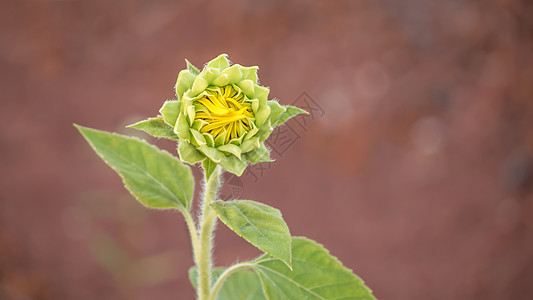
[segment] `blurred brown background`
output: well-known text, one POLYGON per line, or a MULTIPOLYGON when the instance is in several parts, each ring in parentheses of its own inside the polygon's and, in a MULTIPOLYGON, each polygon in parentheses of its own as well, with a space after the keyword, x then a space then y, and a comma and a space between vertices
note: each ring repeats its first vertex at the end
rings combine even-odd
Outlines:
MULTIPOLYGON (((533 6, 531 1, 423 1, 419 0, 305 1, 151 1, 6 0, 0 2, 0 165, 0 299, 194 299, 185 271, 193 264, 185 224, 178 212, 146 210, 123 189, 120 178, 93 153, 71 123, 128 134, 139 134, 125 129, 124 125, 156 114, 164 100, 172 98, 176 75, 185 65, 185 57, 199 67, 222 52, 241 65, 258 65, 260 79, 283 104, 312 105, 314 114, 310 118, 289 121, 284 137, 270 140, 277 163, 255 168, 241 178, 230 178, 221 195, 261 201, 281 209, 293 235, 306 235, 322 243, 367 282, 379 299, 533 299, 533 6)), ((258 251, 219 224, 215 253, 218 266, 260 255, 258 251)), ((174 153, 173 143, 148 139, 174 153)))

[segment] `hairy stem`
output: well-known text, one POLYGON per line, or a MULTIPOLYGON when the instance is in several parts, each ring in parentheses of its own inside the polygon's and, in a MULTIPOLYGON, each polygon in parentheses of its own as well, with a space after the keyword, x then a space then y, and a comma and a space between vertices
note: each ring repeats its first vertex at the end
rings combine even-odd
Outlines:
POLYGON ((242 262, 244 263, 239 263, 229 267, 221 274, 213 286, 210 296, 208 300, 215 300, 218 294, 218 293, 226 279, 232 274, 237 271, 245 269, 253 269, 255 265, 254 263, 248 262, 242 262))
POLYGON ((187 211, 186 210, 183 214, 190 233, 194 257, 195 264, 197 264, 199 259, 199 254, 200 248, 198 232, 196 224, 193 219, 192 215, 187 211))
POLYGON ((220 185, 220 178, 221 174, 220 167, 217 166, 210 176, 205 178, 206 182, 202 207, 202 211, 199 223, 200 223, 199 242, 199 251, 197 260, 198 278, 198 300, 208 300, 209 298, 211 287, 211 274, 212 260, 211 256, 212 248, 212 235, 216 219, 216 215, 210 205, 210 203, 214 201, 220 185))

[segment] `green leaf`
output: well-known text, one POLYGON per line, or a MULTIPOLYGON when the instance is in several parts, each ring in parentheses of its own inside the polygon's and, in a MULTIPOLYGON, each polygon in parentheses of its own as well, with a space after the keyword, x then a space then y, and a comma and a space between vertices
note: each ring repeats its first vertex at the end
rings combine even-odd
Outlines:
POLYGON ((258 202, 247 200, 234 200, 232 201, 215 201, 211 205, 222 222, 240 236, 264 252, 269 254, 283 261, 287 266, 291 267, 291 238, 289 230, 279 210, 258 202))
POLYGON ((304 110, 297 107, 291 106, 284 106, 285 109, 286 107, 286 111, 282 112, 279 116, 274 126, 278 126, 284 123, 294 116, 301 114, 309 114, 308 112, 304 110))
POLYGON ((310 300, 357 299, 366 300, 375 299, 371 291, 358 276, 354 275, 352 271, 343 266, 339 260, 333 256, 321 245, 309 239, 302 237, 293 237, 293 272, 278 260, 269 255, 264 255, 255 260, 256 265, 255 269, 259 276, 267 299, 272 300, 295 300, 306 299, 310 300))
POLYGON ((160 150, 156 147, 138 139, 85 127, 74 125, 80 132, 100 157, 121 176, 126 187, 143 205, 153 208, 177 208, 183 211, 189 210, 192 201, 194 186, 194 180, 190 168, 182 164, 178 159, 167 152, 160 150))
POLYGON ((127 126, 128 128, 132 128, 144 131, 153 136, 158 137, 165 138, 173 140, 178 141, 178 137, 173 131, 173 127, 164 121, 162 115, 154 118, 150 118, 127 126))
MULTIPOLYGON (((266 299, 263 293, 260 281, 256 273, 252 271, 242 270, 234 273, 226 279, 219 292, 216 300, 264 300, 266 299)), ((197 289, 197 278, 198 276, 196 267, 191 267, 189 270, 189 279, 194 288, 197 289)), ((212 273, 212 282, 215 283, 219 276, 224 272, 225 268, 213 268, 212 273)))

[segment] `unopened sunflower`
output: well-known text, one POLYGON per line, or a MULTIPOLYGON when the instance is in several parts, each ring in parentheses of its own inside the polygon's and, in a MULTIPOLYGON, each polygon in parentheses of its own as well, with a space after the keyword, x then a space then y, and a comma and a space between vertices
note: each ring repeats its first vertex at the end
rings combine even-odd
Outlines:
POLYGON ((264 142, 272 132, 274 127, 282 124, 292 117, 305 112, 304 110, 291 106, 283 106, 274 100, 268 100, 269 88, 258 85, 257 67, 244 67, 238 64, 231 65, 225 53, 205 64, 204 68, 200 71, 187 61, 187 68, 179 73, 175 88, 177 100, 166 101, 160 110, 161 116, 136 123, 130 126, 145 131, 153 135, 177 140, 180 160, 192 164, 199 162, 221 165, 224 169, 239 176, 244 172, 248 162, 255 163, 272 161, 264 142))

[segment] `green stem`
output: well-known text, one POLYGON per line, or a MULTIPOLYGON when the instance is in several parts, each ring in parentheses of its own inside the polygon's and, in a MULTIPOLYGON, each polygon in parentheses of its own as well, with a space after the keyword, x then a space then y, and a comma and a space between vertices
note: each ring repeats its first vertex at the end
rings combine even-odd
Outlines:
POLYGON ((232 274, 237 271, 244 269, 253 269, 255 266, 255 264, 250 262, 242 262, 244 263, 239 263, 232 266, 226 269, 219 277, 215 283, 211 292, 210 296, 208 300, 215 300, 217 296, 220 289, 227 278, 232 274))
POLYGON ((198 300, 208 300, 209 298, 211 287, 211 273, 212 261, 211 257, 212 245, 212 235, 216 219, 216 216, 213 209, 211 208, 210 203, 214 201, 220 184, 220 178, 221 174, 220 167, 217 166, 210 176, 205 178, 206 182, 204 198, 202 206, 202 211, 200 221, 199 246, 199 251, 197 259, 198 279, 198 300))
POLYGON ((194 260, 197 265, 199 258, 199 252, 200 248, 198 232, 197 227, 189 211, 185 211, 183 214, 190 233, 192 245, 194 256, 194 260))

